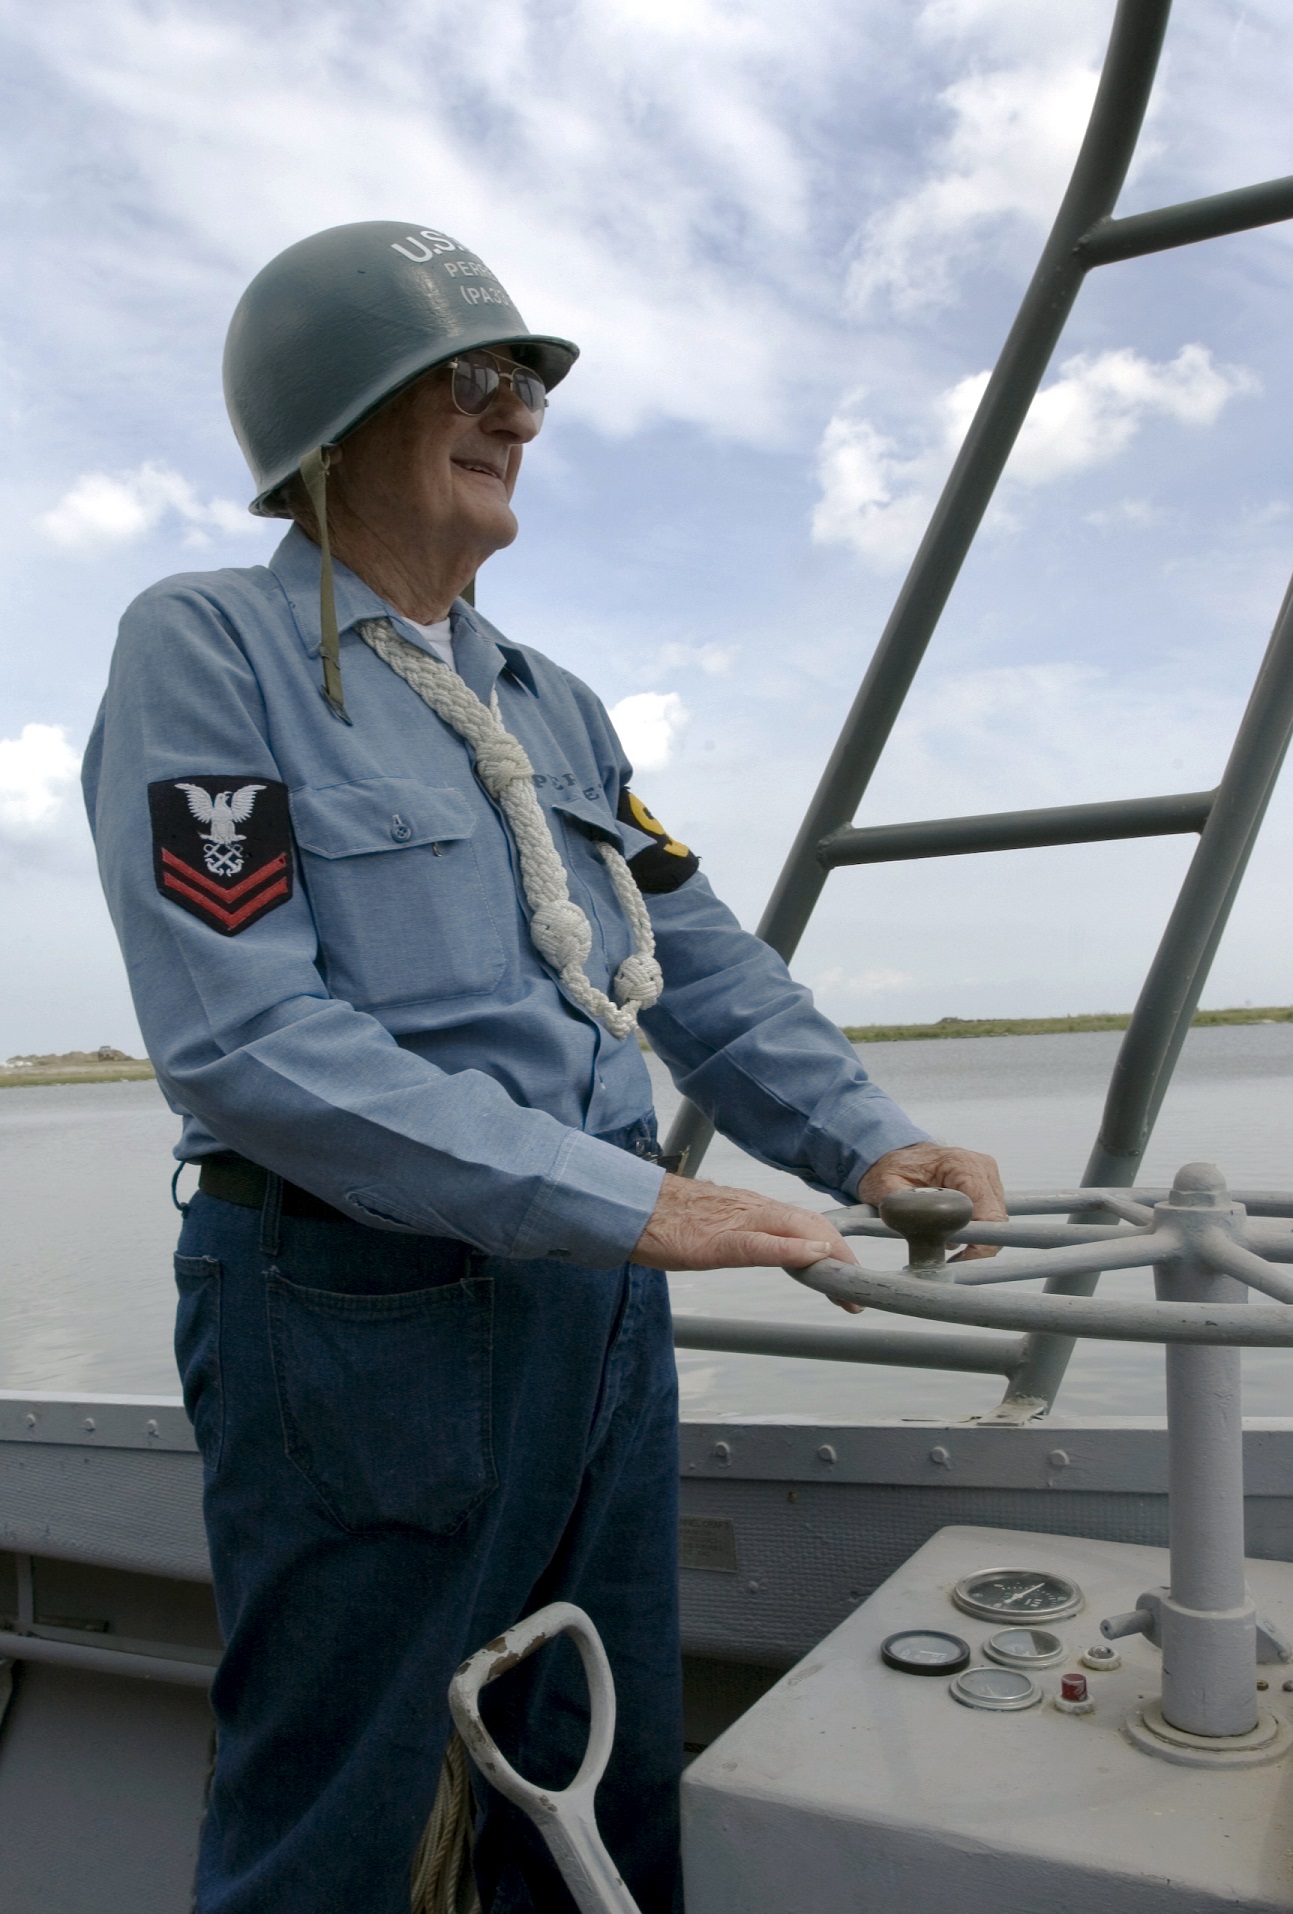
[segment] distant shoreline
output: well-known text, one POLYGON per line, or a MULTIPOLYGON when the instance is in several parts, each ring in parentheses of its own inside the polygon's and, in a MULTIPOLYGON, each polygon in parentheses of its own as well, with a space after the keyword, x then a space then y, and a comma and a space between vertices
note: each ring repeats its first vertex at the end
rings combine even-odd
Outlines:
MULTIPOLYGON (((853 1025, 843 1027, 843 1033, 850 1041, 858 1043, 1024 1035, 1081 1033, 1125 1030, 1131 1021, 1129 1012, 1025 1019, 963 1019, 948 1017, 931 1024, 853 1025)), ((1251 1007, 1198 1011, 1191 1022, 1193 1027, 1287 1023, 1293 1022, 1293 1006, 1251 1007)))
MULTIPOLYGON (((1027 1019, 963 1019, 948 1017, 931 1024, 883 1024, 842 1026, 844 1036, 851 1042, 864 1043, 1114 1031, 1126 1030, 1131 1019, 1128 1012, 1027 1019)), ((0 1064, 0 1088, 147 1080, 156 1076, 151 1063, 122 1056, 100 1062, 89 1053, 72 1052, 61 1056, 35 1057, 12 1064, 0 1064)), ((1193 1020, 1193 1027, 1293 1023, 1293 1005, 1198 1011, 1193 1020)))
POLYGON ((23 1059, 20 1064, 0 1064, 0 1088, 41 1086, 154 1079, 155 1073, 149 1061, 120 1056, 109 1061, 72 1061, 79 1053, 70 1053, 65 1057, 23 1059))

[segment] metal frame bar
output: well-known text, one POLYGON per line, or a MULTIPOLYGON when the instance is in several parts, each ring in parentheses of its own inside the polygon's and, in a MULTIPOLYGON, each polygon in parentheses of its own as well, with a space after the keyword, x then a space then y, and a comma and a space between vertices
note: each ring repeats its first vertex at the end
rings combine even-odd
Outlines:
POLYGON ((1012 1377, 1024 1354, 1024 1339, 995 1335, 888 1333, 857 1329, 681 1314, 674 1316, 674 1344, 680 1348, 982 1373, 1012 1377))
MULTIPOLYGON (((1091 117, 1055 223, 981 401, 758 928, 758 935, 787 960, 793 955, 831 869, 841 865, 1200 829, 1201 839, 1118 1055, 1099 1138, 1083 1181, 1114 1186, 1132 1182, 1212 962, 1293 730, 1293 586, 1283 608, 1221 784, 1203 816, 1208 794, 854 830, 850 828, 1090 268, 1293 217, 1293 177, 1116 220, 1111 216, 1139 138, 1170 13, 1171 0, 1119 0, 1091 117), (1087 813, 1082 830, 1072 814, 1087 813)), ((1068 1338, 1030 1336, 1001 1412, 1051 1405, 1069 1359, 1068 1338)), ((666 1150, 686 1152, 686 1173, 696 1173, 714 1128, 696 1107, 685 1102, 670 1130, 666 1150)))
POLYGON ((1293 175, 1265 183, 1099 224, 1079 242, 1079 251, 1088 267, 1115 263, 1188 244, 1250 230, 1293 217, 1293 175))
POLYGON ((1202 832, 1208 820, 1217 793, 1205 792, 915 822, 835 831, 817 846, 816 857, 825 869, 877 863, 1202 832))
MULTIPOLYGON (((1208 820, 1148 972, 1116 1059, 1098 1136, 1084 1173, 1083 1184, 1126 1187, 1134 1183, 1293 734, 1293 588, 1290 584, 1243 717, 1208 820)), ((1011 1385, 1008 1397, 1054 1401, 1073 1348, 1070 1339, 1035 1336, 1011 1385)), ((1098 1275, 1056 1280, 1059 1294, 1091 1295, 1098 1275)))
POLYGON ((5 1630, 0 1632, 0 1658, 21 1662, 43 1663, 69 1667, 85 1672, 140 1679, 206 1690, 210 1688, 215 1672, 215 1666, 176 1658, 145 1655, 129 1651, 91 1647, 5 1630))

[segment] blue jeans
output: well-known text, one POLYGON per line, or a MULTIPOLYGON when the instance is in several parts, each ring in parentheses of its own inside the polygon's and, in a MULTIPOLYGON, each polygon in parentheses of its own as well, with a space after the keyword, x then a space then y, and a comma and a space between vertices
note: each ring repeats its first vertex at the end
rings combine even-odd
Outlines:
MULTIPOLYGON (((199 1914, 408 1914, 412 1859, 434 1798, 449 1728, 446 1688, 459 1661, 527 1612, 555 1598, 575 1601, 589 1612, 607 1647, 618 1696, 617 1749, 596 1801, 604 1838, 645 1914, 669 1914, 676 1890, 681 1719, 677 1608, 677 1399, 666 1283, 660 1273, 628 1265, 606 1270, 492 1258, 458 1245, 325 1219, 278 1216, 273 1178, 263 1213, 198 1194, 189 1207, 179 1244, 177 1356, 205 1470, 205 1514, 226 1651, 212 1688, 219 1744, 198 1868, 199 1914)), ((488 1690, 487 1720, 514 1766, 555 1787, 572 1777, 585 1745, 588 1703, 576 1652, 562 1640, 488 1690)), ((483 1787, 475 1866, 488 1914, 566 1914, 575 1907, 526 1817, 483 1787)), ((643 1124, 611 1140, 632 1146, 643 1124)))

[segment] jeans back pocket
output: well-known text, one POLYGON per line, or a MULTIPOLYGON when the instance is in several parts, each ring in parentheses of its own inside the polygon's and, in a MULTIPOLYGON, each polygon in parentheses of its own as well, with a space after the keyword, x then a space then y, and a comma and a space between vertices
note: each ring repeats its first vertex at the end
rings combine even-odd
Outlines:
POLYGON ((444 1535, 459 1527, 496 1486, 491 1434, 493 1283, 481 1277, 402 1293, 356 1294, 305 1287, 274 1271, 269 1277, 270 1336, 286 1452, 341 1526, 351 1532, 398 1525, 444 1535))

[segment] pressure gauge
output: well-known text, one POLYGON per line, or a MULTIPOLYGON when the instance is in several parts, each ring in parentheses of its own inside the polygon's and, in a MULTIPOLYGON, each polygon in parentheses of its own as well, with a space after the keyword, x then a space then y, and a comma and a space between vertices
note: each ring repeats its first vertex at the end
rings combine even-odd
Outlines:
POLYGON ((1014 1567, 1004 1567, 980 1571, 961 1580, 952 1591, 953 1602, 962 1611, 977 1618, 990 1621, 1007 1621, 1018 1618, 1030 1623, 1055 1621, 1073 1614, 1083 1605, 1082 1591, 1074 1582, 1057 1574, 1014 1567))
POLYGON ((984 1653, 988 1659, 1002 1666, 1027 1671, 1053 1665, 1065 1658, 1066 1650, 1060 1637, 1048 1630, 1027 1626, 1015 1626, 998 1631, 984 1643, 984 1653))
POLYGON ((949 1690, 955 1700, 968 1707, 997 1712, 1019 1711, 1032 1707, 1042 1699, 1042 1690, 1030 1677, 1021 1671, 999 1667, 977 1666, 957 1675, 949 1684, 949 1690))
POLYGON ((970 1661, 970 1648, 966 1642, 952 1634, 934 1630, 910 1629, 889 1636, 881 1645, 881 1657, 886 1665, 901 1672, 925 1676, 952 1675, 965 1668, 970 1661))

